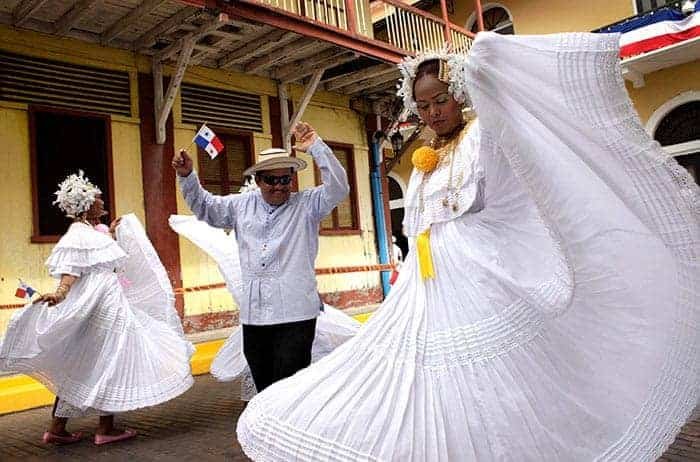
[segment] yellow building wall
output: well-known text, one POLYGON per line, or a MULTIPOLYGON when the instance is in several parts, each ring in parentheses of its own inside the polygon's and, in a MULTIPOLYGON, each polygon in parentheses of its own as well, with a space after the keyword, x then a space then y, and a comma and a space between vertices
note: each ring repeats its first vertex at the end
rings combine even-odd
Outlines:
POLYGON ((633 88, 632 83, 627 83, 626 87, 643 123, 647 122, 649 118, 658 108, 669 100, 687 91, 700 91, 700 61, 696 61, 666 69, 661 70, 645 76, 645 86, 641 88, 633 88))
MULTIPOLYGON (((47 244, 30 244, 29 240, 32 234, 32 193, 30 168, 28 114, 24 105, 0 104, 0 138, 3 147, 0 151, 0 161, 7 169, 8 173, 0 184, 0 193, 4 199, 0 203, 0 208, 2 243, 0 247, 0 305, 12 305, 23 302, 14 295, 20 277, 38 290, 48 290, 54 286, 44 266, 44 262, 48 256, 52 246, 47 244)), ((0 336, 4 331, 14 309, 0 309, 0 336)))
MULTIPOLYGON (((592 30, 635 14, 632 0, 590 0, 583 2, 574 2, 562 0, 501 0, 494 2, 482 0, 482 5, 497 4, 506 8, 511 13, 516 34, 537 34, 561 32, 583 32, 592 30)), ((455 13, 450 16, 452 22, 465 28, 468 19, 474 10, 474 2, 470 0, 457 0, 455 9, 455 13)))
MULTIPOLYGON (((376 248, 375 230, 373 220, 369 165, 369 152, 362 118, 346 107, 311 104, 306 110, 303 119, 317 129, 319 135, 326 141, 350 144, 354 146, 355 183, 357 188, 359 219, 361 232, 357 235, 333 236, 321 236, 319 244, 319 255, 316 262, 316 268, 368 265, 378 263, 376 248)), ((379 272, 359 272, 318 276, 319 292, 324 293, 371 288, 379 285, 379 272)), ((313 186, 314 181, 312 168, 300 173, 300 189, 313 186)), ((301 158, 311 163, 311 155, 299 154, 301 158)))

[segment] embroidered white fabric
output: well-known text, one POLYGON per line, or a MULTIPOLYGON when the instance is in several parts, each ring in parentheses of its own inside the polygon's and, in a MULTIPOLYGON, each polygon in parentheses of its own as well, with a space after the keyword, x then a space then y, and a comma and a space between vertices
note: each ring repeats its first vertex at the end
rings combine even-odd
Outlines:
POLYGON ((479 132, 478 121, 473 123, 456 147, 452 156, 447 156, 429 175, 417 170, 413 170, 404 202, 405 206, 404 233, 409 237, 414 237, 426 230, 433 224, 452 220, 466 213, 475 213, 483 208, 484 172, 482 164, 477 157, 479 150, 479 132))
POLYGON ((128 215, 123 217, 117 231, 118 242, 82 223, 74 223, 59 242, 46 263, 55 276, 63 270, 79 276, 65 300, 52 309, 43 304, 30 304, 13 315, 5 337, 0 345, 0 369, 28 374, 38 379, 66 404, 83 411, 91 409, 103 413, 121 412, 162 403, 186 391, 193 383, 189 360, 194 351, 192 344, 185 339, 174 306, 174 296, 165 271, 136 216, 128 215), (126 289, 119 283, 117 271, 121 266, 130 286, 126 289))
POLYGON ((127 256, 111 237, 102 233, 97 234, 93 233, 75 232, 90 227, 83 223, 78 222, 71 225, 70 229, 59 241, 53 249, 46 262, 50 276, 60 278, 62 274, 69 274, 80 277, 83 272, 113 272, 115 268, 120 268, 127 256))
MULTIPOLYGON (((700 221, 697 208, 698 188, 644 131, 630 102, 620 75, 618 35, 564 34, 549 36, 505 36, 479 32, 465 67, 466 84, 480 122, 475 142, 463 143, 461 149, 477 145, 473 163, 465 163, 464 178, 474 178, 474 170, 483 169, 483 209, 448 217, 428 206, 407 219, 412 235, 429 225, 435 279, 422 281, 414 251, 410 251, 388 298, 358 334, 314 365, 266 389, 250 402, 237 424, 238 439, 245 452, 256 461, 493 461, 653 461, 660 456, 694 408, 699 393, 700 221)), ((420 178, 414 174, 409 190, 416 191, 420 178)), ((434 191, 441 190, 438 170, 434 191)))
POLYGON ((58 399, 54 411, 54 417, 73 418, 91 416, 106 416, 111 414, 104 412, 92 408, 82 409, 71 405, 64 400, 58 399))

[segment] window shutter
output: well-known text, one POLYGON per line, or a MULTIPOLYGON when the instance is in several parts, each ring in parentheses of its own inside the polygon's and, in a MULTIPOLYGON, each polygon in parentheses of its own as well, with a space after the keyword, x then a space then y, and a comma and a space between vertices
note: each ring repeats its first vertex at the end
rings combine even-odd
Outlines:
POLYGON ((102 69, 21 55, 0 51, 0 100, 69 108, 89 112, 107 113, 131 117, 130 79, 127 72, 102 69))

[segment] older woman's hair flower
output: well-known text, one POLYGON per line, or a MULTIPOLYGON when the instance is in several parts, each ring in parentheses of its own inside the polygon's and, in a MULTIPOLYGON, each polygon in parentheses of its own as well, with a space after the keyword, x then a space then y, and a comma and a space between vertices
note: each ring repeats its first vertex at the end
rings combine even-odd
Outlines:
POLYGON ((434 149, 428 146, 423 146, 415 150, 412 156, 412 162, 415 168, 426 173, 433 171, 439 162, 439 155, 434 149))
POLYGON ((59 189, 54 193, 58 198, 52 203, 57 205, 68 217, 75 218, 86 212, 93 204, 97 196, 101 194, 101 190, 90 182, 88 178, 84 176, 84 172, 80 169, 78 174, 72 174, 59 184, 59 189))

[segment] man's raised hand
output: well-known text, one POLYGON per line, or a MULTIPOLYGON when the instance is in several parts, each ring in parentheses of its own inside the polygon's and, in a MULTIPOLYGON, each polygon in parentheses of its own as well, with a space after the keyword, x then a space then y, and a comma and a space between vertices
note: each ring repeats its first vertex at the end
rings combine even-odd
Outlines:
POLYGON ((311 145, 318 137, 313 127, 309 124, 304 122, 300 122, 295 125, 292 129, 292 133, 295 137, 295 141, 294 149, 299 151, 306 152, 311 145))
POLYGON ((179 151, 173 158, 171 164, 179 176, 183 177, 187 177, 192 172, 193 168, 193 161, 184 149, 179 151))

